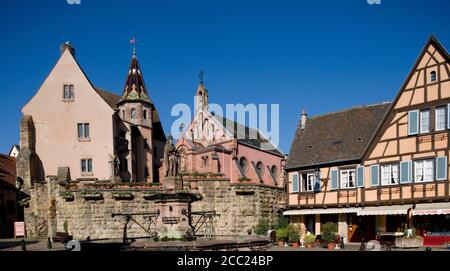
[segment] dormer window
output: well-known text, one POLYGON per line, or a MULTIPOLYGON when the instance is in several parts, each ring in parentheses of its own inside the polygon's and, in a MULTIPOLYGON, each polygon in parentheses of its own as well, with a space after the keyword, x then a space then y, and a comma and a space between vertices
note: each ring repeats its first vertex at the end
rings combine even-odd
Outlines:
POLYGON ((430 81, 433 82, 437 81, 437 75, 436 71, 432 71, 431 73, 430 71, 430 81))
POLYGON ((131 117, 132 119, 136 119, 136 109, 132 108, 134 109, 131 109, 131 117))
POLYGON ((63 100, 66 101, 73 101, 74 99, 74 86, 72 85, 64 85, 63 92, 63 100))

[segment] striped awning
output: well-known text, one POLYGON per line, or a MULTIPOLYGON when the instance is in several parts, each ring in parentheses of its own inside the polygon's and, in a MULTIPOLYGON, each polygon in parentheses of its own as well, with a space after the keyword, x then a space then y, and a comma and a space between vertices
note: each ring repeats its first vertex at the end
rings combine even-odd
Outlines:
POLYGON ((413 212, 414 217, 415 216, 428 215, 450 215, 450 205, 449 201, 444 203, 433 203, 421 204, 417 204, 413 212))
POLYGON ((393 205, 391 206, 386 206, 366 207, 362 208, 357 214, 358 216, 387 215, 407 215, 409 209, 413 207, 412 205, 393 205))
POLYGON ((329 208, 325 209, 305 209, 293 210, 285 211, 283 214, 286 216, 304 215, 325 214, 331 214, 352 213, 359 213, 357 212, 361 210, 361 208, 329 208))

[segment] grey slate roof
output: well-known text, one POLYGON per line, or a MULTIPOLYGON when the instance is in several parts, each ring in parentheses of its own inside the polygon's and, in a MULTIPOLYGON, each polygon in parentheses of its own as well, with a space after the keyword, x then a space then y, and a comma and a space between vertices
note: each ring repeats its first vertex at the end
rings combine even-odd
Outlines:
POLYGON ((268 143, 272 146, 272 150, 265 150, 280 156, 284 156, 281 150, 280 150, 275 146, 263 135, 256 129, 250 128, 244 125, 229 119, 219 116, 215 115, 214 118, 222 124, 228 132, 232 134, 234 138, 237 138, 239 143, 246 144, 244 145, 249 145, 258 149, 262 149, 261 145, 264 143, 268 143))
POLYGON ((305 129, 301 131, 300 122, 299 124, 292 144, 287 163, 287 169, 312 167, 322 164, 330 164, 340 162, 357 160, 362 159, 363 153, 373 136, 389 108, 390 103, 380 103, 382 104, 371 105, 352 108, 341 111, 313 117, 307 120, 305 129))

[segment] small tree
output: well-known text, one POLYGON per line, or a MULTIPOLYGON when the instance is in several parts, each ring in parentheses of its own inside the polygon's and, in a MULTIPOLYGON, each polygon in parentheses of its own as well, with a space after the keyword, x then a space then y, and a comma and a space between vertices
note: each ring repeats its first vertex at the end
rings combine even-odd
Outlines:
POLYGON ((298 243, 300 240, 300 233, 298 229, 294 226, 291 226, 289 229, 289 241, 294 243, 298 243))
POLYGON ((276 230, 276 237, 278 241, 286 241, 288 238, 289 232, 287 228, 281 228, 276 230))
POLYGON ((255 234, 260 235, 266 235, 270 227, 269 224, 269 220, 266 218, 260 218, 258 223, 256 227, 255 228, 255 234))
POLYGON ((330 222, 323 225, 322 226, 322 240, 324 240, 327 244, 335 242, 337 237, 336 233, 338 232, 338 225, 335 223, 330 222))
POLYGON ((282 215, 279 215, 276 222, 275 229, 280 229, 287 228, 289 226, 289 222, 288 218, 282 215))

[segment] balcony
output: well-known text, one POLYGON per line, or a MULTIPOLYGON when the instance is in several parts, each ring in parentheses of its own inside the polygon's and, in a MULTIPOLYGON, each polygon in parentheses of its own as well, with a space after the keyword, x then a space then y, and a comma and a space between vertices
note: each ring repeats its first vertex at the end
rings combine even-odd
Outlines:
POLYGON ((124 152, 128 151, 128 147, 129 143, 127 139, 120 137, 115 137, 115 147, 118 152, 124 152))

